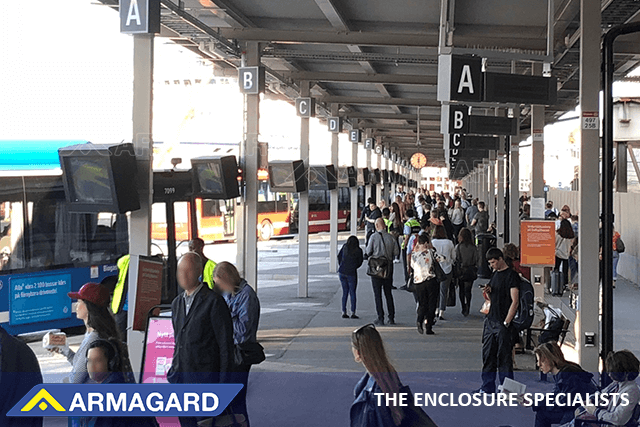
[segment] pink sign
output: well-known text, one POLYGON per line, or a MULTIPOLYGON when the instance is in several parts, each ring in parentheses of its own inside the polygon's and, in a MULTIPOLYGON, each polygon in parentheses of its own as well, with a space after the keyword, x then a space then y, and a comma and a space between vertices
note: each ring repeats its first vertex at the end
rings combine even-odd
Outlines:
MULTIPOLYGON (((149 319, 149 323, 146 338, 143 365, 142 383, 168 383, 167 378, 168 371, 171 366, 175 346, 172 322, 170 317, 154 317, 149 319)), ((161 427, 180 427, 179 419, 176 417, 161 417, 156 419, 161 427)))

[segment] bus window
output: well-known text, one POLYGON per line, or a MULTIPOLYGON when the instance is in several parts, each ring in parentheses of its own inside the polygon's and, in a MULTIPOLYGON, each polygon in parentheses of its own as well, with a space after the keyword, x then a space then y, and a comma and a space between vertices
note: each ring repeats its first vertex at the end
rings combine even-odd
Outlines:
POLYGON ((24 253, 24 245, 17 245, 23 234, 23 215, 22 202, 17 202, 5 201, 0 204, 2 207, 0 227, 0 270, 6 270, 23 268, 25 264, 24 253))
POLYGON ((204 218, 217 217, 221 216, 220 206, 218 200, 204 199, 202 201, 202 217, 204 218))
POLYGON ((317 211, 328 210, 328 204, 327 195, 328 191, 324 190, 308 190, 309 198, 309 209, 312 211, 317 211))

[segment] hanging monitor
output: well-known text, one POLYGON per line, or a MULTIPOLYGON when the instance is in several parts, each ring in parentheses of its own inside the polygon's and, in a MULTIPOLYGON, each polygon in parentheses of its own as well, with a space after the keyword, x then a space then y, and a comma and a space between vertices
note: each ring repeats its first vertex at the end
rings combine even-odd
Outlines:
POLYGON ((334 165, 329 165, 327 166, 309 166, 309 190, 332 190, 337 188, 337 179, 334 165))
POLYGON ((110 212, 123 214, 141 208, 136 183, 136 172, 137 168, 134 150, 131 143, 108 145, 86 143, 60 148, 58 152, 63 173, 63 183, 70 212, 85 213, 110 212))
POLYGON ((269 180, 271 191, 278 192, 285 192, 298 193, 307 191, 306 177, 304 163, 302 160, 297 160, 293 161, 275 161, 269 162, 269 180))
POLYGON ((382 178, 380 169, 375 169, 370 172, 370 184, 376 185, 381 183, 381 180, 382 178))
POLYGON ((338 187, 357 187, 357 172, 355 167, 351 166, 345 167, 338 167, 338 187))
POLYGON ((358 184, 361 185, 368 185, 370 182, 370 176, 369 169, 367 168, 361 168, 359 169, 358 170, 358 184))
POLYGON ((239 197, 240 193, 238 179, 238 166, 235 156, 209 156, 207 157, 200 157, 191 159, 192 169, 193 190, 194 196, 210 199, 231 199, 239 197))

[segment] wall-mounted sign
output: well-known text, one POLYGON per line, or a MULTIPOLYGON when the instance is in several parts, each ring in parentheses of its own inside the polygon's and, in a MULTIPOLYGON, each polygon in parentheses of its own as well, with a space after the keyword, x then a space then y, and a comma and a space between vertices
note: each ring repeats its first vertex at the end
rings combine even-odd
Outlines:
POLYGON ((440 55, 438 65, 438 100, 442 102, 455 101, 459 101, 478 102, 482 101, 483 92, 482 87, 483 82, 482 61, 480 57, 460 55, 440 55))
POLYGON ((253 66, 255 67, 244 67, 238 68, 239 77, 238 78, 240 91, 244 94, 258 94, 264 92, 265 76, 265 71, 264 67, 253 66))
POLYGON ((358 143, 361 142, 362 137, 361 135, 361 131, 357 129, 352 129, 349 133, 349 140, 354 143, 358 143))
POLYGON ((375 147, 375 142, 374 138, 370 138, 365 138, 364 143, 364 148, 368 150, 373 150, 375 147))
POLYGON ((500 116, 492 116, 470 115, 468 106, 455 104, 443 106, 442 110, 441 133, 446 134, 463 134, 486 135, 517 135, 517 119, 500 116))
POLYGON ((521 265, 541 267, 544 266, 555 266, 555 240, 556 232, 555 221, 521 221, 521 265))
POLYGON ((499 150, 500 146, 500 140, 498 137, 482 136, 475 136, 452 134, 454 135, 450 135, 450 140, 449 147, 452 149, 458 149, 495 150, 499 150))
POLYGON ((342 124, 343 126, 342 118, 338 117, 332 117, 328 118, 328 130, 333 133, 340 133, 342 130, 342 124))
POLYGON ((388 159, 390 158, 390 149, 388 147, 384 147, 383 152, 383 156, 388 159))
POLYGON ((126 34, 149 34, 160 33, 160 0, 119 0, 120 32, 126 34))
POLYGON ((515 74, 495 73, 485 73, 484 78, 484 102, 513 103, 540 105, 554 105, 557 101, 557 79, 554 77, 545 77, 515 74))
MULTIPOLYGON (((378 155, 382 155, 382 146, 379 144, 375 144, 374 148, 376 154, 378 155)), ((373 142, 375 143, 375 141, 373 142)))
POLYGON ((315 117, 315 99, 310 97, 300 97, 296 99, 296 112, 299 117, 315 117))

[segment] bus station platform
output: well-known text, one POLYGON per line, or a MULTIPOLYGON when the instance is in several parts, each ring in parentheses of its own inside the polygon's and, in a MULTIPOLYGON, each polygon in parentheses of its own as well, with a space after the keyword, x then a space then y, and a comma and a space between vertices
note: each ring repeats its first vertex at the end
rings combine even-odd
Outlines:
MULTIPOLYGON (((297 281, 297 243, 294 238, 260 242, 259 250, 261 318, 258 339, 265 348, 267 360, 252 369, 248 398, 248 406, 253 426, 271 427, 276 425, 335 426, 348 425, 350 406, 353 400, 353 388, 364 372, 362 366, 354 361, 351 349, 351 333, 357 328, 374 320, 376 316, 370 278, 366 275, 364 265, 359 271, 357 294, 357 313, 360 319, 342 319, 340 306, 342 292, 337 274, 328 273, 329 244, 324 233, 312 236, 309 248, 309 298, 296 297, 297 281)), ((393 290, 396 309, 396 325, 378 326, 389 354, 404 383, 409 385, 414 393, 470 393, 480 386, 482 324, 484 316, 479 312, 483 297, 477 285, 487 280, 478 279, 474 285, 471 314, 463 318, 459 305, 446 309, 445 318, 434 326, 435 336, 418 335, 415 326, 415 304, 412 294, 401 290, 393 290)), ((484 421, 473 426, 532 425, 534 414, 529 408, 504 408, 491 412, 484 408, 424 408, 439 426, 461 426, 481 413, 484 421)), ((638 319, 632 315, 640 302, 639 286, 619 277, 615 295, 616 310, 615 321, 618 347, 640 353, 640 346, 634 336, 638 319)), ((63 357, 45 352, 36 333, 30 345, 38 357, 46 381, 58 382, 71 367, 63 357)), ((531 391, 551 391, 553 384, 539 382, 533 354, 516 354, 515 380, 525 383, 531 391)), ((213 259, 222 260, 233 255, 233 243, 208 245, 205 253, 213 259)), ((556 307, 569 307, 568 297, 558 298, 547 295, 546 300, 556 307)), ((46 427, 66 426, 66 418, 45 420, 46 427)), ((402 286, 401 264, 395 264, 394 285, 402 286)), ((571 358, 574 338, 569 335, 565 343, 566 357, 571 358)), ((82 339, 81 335, 70 337, 71 347, 78 346, 82 339)), ((350 234, 341 232, 339 248, 350 234)), ((360 242, 364 243, 364 235, 360 233, 360 242)))

